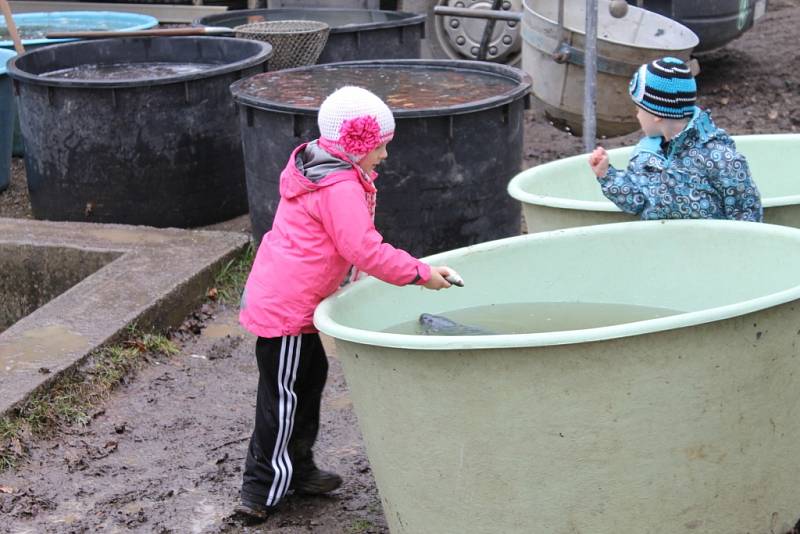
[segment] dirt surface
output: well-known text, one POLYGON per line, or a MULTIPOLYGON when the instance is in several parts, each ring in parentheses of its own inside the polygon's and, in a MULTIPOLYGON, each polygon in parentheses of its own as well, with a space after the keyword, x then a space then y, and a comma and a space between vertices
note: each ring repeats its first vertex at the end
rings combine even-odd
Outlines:
POLYGON ((240 329, 234 308, 207 304, 185 323, 185 328, 174 336, 181 346, 180 355, 158 359, 127 381, 104 406, 99 406, 88 427, 69 429, 54 438, 34 443, 28 464, 14 472, 0 473, 0 532, 26 533, 65 532, 243 533, 248 532, 301 533, 387 533, 381 507, 338 361, 330 346, 331 370, 324 397, 320 437, 316 447, 320 465, 342 474, 346 483, 329 497, 287 497, 280 514, 261 525, 250 528, 229 516, 238 498, 243 463, 254 414, 257 373, 254 358, 254 338, 240 329))
MULTIPOLYGON (((316 453, 322 465, 344 475, 345 485, 327 498, 288 497, 281 512, 260 526, 246 527, 227 517, 237 500, 244 455, 253 418, 257 373, 253 356, 254 340, 237 326, 234 310, 214 305, 198 312, 188 329, 203 332, 199 335, 181 334, 181 355, 158 360, 123 385, 97 412, 88 427, 68 429, 56 437, 33 444, 30 461, 14 472, 0 473, 0 532, 168 532, 387 533, 379 500, 338 361, 332 353, 329 381, 323 401, 323 421, 316 453)), ((795 41, 800 34, 800 0, 771 0, 766 18, 742 38, 710 56, 699 58, 702 72, 698 79, 701 105, 711 109, 716 122, 733 134, 800 132, 800 49, 795 41)), ((552 128, 535 107, 527 114, 525 156, 525 167, 584 152, 582 140, 552 128)), ((22 162, 15 159, 11 187, 0 195, 0 217, 31 217, 22 162)), ((640 137, 637 133, 601 142, 609 148, 632 144, 640 137)), ((248 231, 247 216, 215 226, 219 229, 248 231)))

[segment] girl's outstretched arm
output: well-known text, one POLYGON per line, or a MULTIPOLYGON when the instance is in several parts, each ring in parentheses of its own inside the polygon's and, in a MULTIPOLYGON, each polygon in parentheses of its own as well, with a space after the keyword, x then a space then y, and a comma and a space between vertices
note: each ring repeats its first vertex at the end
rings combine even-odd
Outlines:
POLYGON ((323 226, 334 242, 339 253, 359 270, 395 285, 405 285, 411 283, 425 285, 432 278, 431 267, 415 258, 405 251, 383 242, 383 238, 374 226, 361 185, 353 181, 344 181, 319 190, 319 212, 323 226))

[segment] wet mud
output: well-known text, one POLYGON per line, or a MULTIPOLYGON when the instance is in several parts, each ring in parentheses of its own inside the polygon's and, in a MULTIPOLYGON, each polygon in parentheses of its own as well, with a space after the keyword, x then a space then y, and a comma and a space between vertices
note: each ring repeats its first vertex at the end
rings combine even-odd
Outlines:
MULTIPOLYGON (((16 470, 0 474, 0 532, 27 533, 81 533, 85 532, 226 533, 387 533, 381 506, 338 360, 331 353, 331 370, 323 401, 322 426, 316 450, 320 465, 344 475, 344 486, 327 497, 288 496, 280 512, 261 525, 247 526, 229 516, 238 496, 242 466, 253 418, 257 375, 253 354, 254 339, 239 328, 234 311, 212 303, 194 313, 174 336, 181 348, 179 355, 155 361, 125 382, 94 414, 89 426, 71 428, 50 439, 33 442, 29 461, 16 470)), ((766 18, 738 40, 700 60, 699 105, 709 108, 718 124, 734 134, 800 132, 800 50, 795 42, 800 26, 800 0, 771 0, 766 18)), ((536 105, 526 116, 525 167, 584 152, 582 140, 551 127, 536 105)), ((15 157, 10 189, 0 194, 0 217, 31 217, 22 162, 15 157)), ((635 143, 640 134, 599 141, 608 148, 635 143)), ((234 229, 248 231, 248 221, 238 218, 234 229)))
POLYGON ((182 350, 177 356, 157 359, 120 387, 105 405, 97 407, 89 426, 66 429, 55 438, 33 442, 29 461, 16 471, 0 473, 0 532, 27 533, 83 532, 230 533, 256 532, 387 533, 379 500, 338 361, 331 353, 331 370, 324 398, 320 438, 316 448, 320 466, 340 472, 345 479, 344 486, 327 497, 288 496, 279 513, 261 525, 247 525, 231 514, 238 497, 242 469, 254 413, 257 370, 254 359, 254 339, 238 326, 235 309, 210 303, 193 314, 173 336, 182 350))

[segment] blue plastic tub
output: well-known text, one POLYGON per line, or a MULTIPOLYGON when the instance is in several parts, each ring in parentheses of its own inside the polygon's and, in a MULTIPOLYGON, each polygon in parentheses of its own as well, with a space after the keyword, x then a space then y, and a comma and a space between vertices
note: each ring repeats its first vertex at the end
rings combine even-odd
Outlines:
MULTIPOLYGON (((148 29, 158 25, 158 19, 148 15, 120 12, 92 11, 69 11, 65 12, 37 12, 12 15, 17 26, 23 45, 27 50, 57 43, 77 40, 75 39, 48 39, 43 36, 48 32, 61 31, 84 31, 93 30, 128 31, 148 29)), ((21 139, 17 114, 12 115, 14 124, 13 145, 13 155, 22 156, 24 151, 21 139)), ((13 42, 9 39, 5 21, 0 16, 0 50, 5 49, 13 50, 13 42)), ((0 106, 5 107, 6 103, 0 102, 0 106)), ((2 93, 4 99, 6 93, 2 93)))
POLYGON ((6 63, 17 54, 12 50, 0 49, 0 191, 4 190, 8 187, 10 178, 10 166, 13 132, 14 104, 11 81, 6 72, 6 63))
MULTIPOLYGON (((76 39, 48 39, 43 36, 48 32, 63 31, 100 31, 104 30, 113 31, 131 31, 152 28, 158 24, 158 19, 148 15, 132 13, 97 11, 68 11, 64 12, 39 12, 18 14, 12 15, 25 48, 42 46, 60 42, 71 41, 76 39)), ((0 48, 13 48, 13 43, 7 36, 7 28, 4 20, 0 20, 0 48)))

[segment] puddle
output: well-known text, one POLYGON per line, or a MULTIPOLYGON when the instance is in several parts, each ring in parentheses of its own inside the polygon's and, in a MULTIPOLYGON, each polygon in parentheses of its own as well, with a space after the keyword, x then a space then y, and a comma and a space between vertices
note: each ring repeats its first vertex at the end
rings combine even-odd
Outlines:
POLYGON ((0 342, 0 372, 10 373, 22 369, 29 369, 44 366, 58 361, 62 355, 76 351, 88 349, 91 343, 86 337, 71 331, 60 325, 51 325, 27 330, 19 338, 8 341, 0 342))
POLYGON ((240 327, 238 323, 230 323, 226 324, 211 324, 205 327, 202 332, 202 336, 208 338, 223 338, 227 336, 236 337, 241 336, 245 331, 240 327))
POLYGON ((208 528, 220 522, 226 514, 217 505, 209 504, 202 500, 198 504, 193 510, 194 514, 191 520, 190 531, 194 534, 199 534, 207 531, 208 528))
POLYGON ((335 398, 330 401, 329 405, 332 410, 346 410, 352 409, 352 400, 349 395, 345 394, 335 398))

